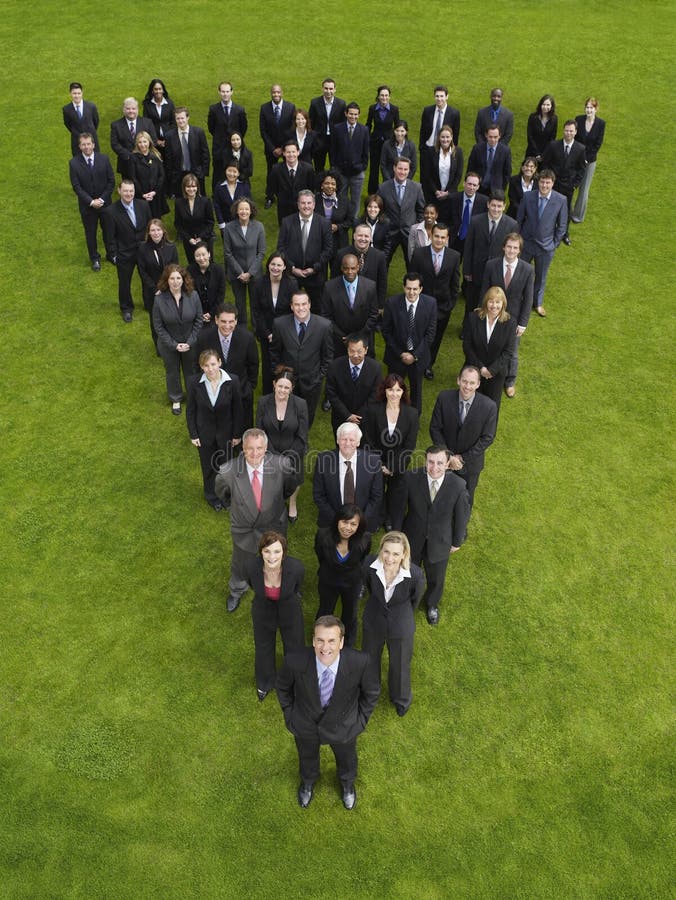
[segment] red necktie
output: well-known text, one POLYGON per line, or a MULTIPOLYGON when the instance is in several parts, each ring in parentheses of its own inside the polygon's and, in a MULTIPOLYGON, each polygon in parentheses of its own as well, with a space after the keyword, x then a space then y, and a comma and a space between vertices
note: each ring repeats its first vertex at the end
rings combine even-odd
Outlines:
POLYGON ((252 489, 257 508, 260 512, 262 504, 262 493, 260 480, 258 472, 255 468, 253 471, 251 482, 252 489))

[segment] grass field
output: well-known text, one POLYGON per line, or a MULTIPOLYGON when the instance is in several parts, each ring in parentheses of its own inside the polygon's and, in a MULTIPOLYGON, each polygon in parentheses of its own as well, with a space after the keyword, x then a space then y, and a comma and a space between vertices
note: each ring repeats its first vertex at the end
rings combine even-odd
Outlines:
MULTIPOLYGON (((41 1, 4 6, 0 28, 4 53, 0 139, 5 176, 0 267, 4 279, 2 393, 3 606, 0 660, 0 896, 10 898, 513 898, 657 898, 673 896, 673 542, 674 470, 673 304, 665 284, 673 267, 670 184, 674 16, 672 3, 431 3, 385 7, 370 0, 286 8, 266 2, 246 7, 206 2, 57 4, 41 1), (608 126, 584 225, 574 227, 572 248, 560 247, 550 275, 547 321, 533 321, 524 339, 517 399, 503 403, 499 434, 479 486, 469 542, 453 559, 439 627, 430 629, 420 614, 413 671, 414 704, 404 721, 381 701, 360 744, 359 803, 353 814, 342 810, 327 747, 316 798, 307 812, 295 806, 297 756, 275 700, 255 702, 250 618, 246 606, 227 616, 228 522, 203 504, 198 463, 183 421, 168 414, 163 377, 142 313, 126 327, 117 309, 115 273, 89 271, 77 206, 67 178, 69 141, 60 116, 70 79, 79 79, 101 112, 103 142, 126 94, 142 95, 151 77, 160 76, 202 127, 218 81, 228 77, 249 113, 255 158, 254 197, 262 198, 263 160, 256 115, 272 81, 281 80, 287 98, 306 106, 327 73, 337 79, 339 95, 367 107, 383 80, 414 133, 436 81, 446 82, 462 116, 462 145, 467 156, 475 111, 499 82, 516 117, 514 156, 525 148, 525 119, 543 92, 555 94, 560 119, 580 113, 587 94, 597 95, 608 126)), ((306 562, 307 623, 314 615, 313 507, 306 483, 290 548, 306 562)), ((422 447, 434 392, 449 384, 461 360, 455 312, 433 390, 427 384, 422 447)), ((328 416, 320 413, 311 438, 315 447, 330 445, 328 416)), ((275 209, 261 216, 274 242, 275 209)))

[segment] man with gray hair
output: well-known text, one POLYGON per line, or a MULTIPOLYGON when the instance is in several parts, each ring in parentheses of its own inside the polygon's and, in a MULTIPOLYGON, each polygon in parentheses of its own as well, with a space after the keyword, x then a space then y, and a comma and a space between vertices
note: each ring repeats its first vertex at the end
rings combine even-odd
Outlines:
POLYGON ((131 159, 135 144, 136 136, 139 132, 148 132, 154 145, 158 141, 154 125, 149 118, 138 115, 138 101, 133 97, 127 97, 123 103, 123 117, 111 122, 110 139, 111 147, 117 156, 117 172, 126 177, 130 177, 132 173, 131 159))
POLYGON ((366 521, 367 531, 376 532, 381 523, 383 487, 381 461, 378 455, 358 449, 363 433, 355 422, 343 422, 336 431, 337 450, 321 452, 317 458, 313 479, 313 497, 318 510, 317 525, 323 527, 331 525, 338 509, 345 503, 353 503, 359 506, 366 521))
POLYGON ((225 508, 229 510, 232 542, 231 566, 227 607, 228 612, 233 612, 239 605, 241 598, 248 588, 245 566, 247 562, 256 558, 259 540, 265 531, 276 531, 286 535, 288 520, 285 499, 291 495, 295 487, 293 463, 284 457, 267 452, 268 440, 264 430, 252 428, 245 431, 242 438, 243 454, 221 466, 215 480, 215 492, 225 508))

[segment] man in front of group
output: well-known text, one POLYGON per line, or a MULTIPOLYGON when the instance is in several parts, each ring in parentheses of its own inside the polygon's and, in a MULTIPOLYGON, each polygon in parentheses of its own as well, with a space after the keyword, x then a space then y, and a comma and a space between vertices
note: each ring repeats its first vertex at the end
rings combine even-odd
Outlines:
POLYGON ((229 510, 232 545, 231 565, 227 611, 234 612, 247 589, 246 563, 256 558, 260 539, 265 531, 274 531, 286 534, 288 521, 285 500, 295 489, 293 464, 283 456, 267 453, 268 438, 263 430, 252 428, 244 432, 242 439, 242 454, 221 466, 215 480, 215 492, 225 508, 229 510))
POLYGON ((457 380, 458 390, 444 390, 438 395, 432 414, 429 431, 434 444, 447 447, 451 454, 448 463, 448 468, 460 475, 466 483, 470 507, 473 503, 474 494, 484 463, 485 451, 494 441, 497 424, 497 407, 493 400, 479 393, 480 373, 475 366, 463 365, 457 380))
POLYGON ((106 155, 94 152, 94 140, 92 135, 86 132, 79 135, 79 153, 71 158, 69 165, 69 172, 71 184, 78 198, 78 204, 92 269, 97 272, 101 270, 101 263, 97 240, 97 228, 104 225, 104 210, 110 203, 115 184, 114 174, 109 159, 106 155))
POLYGON ((524 242, 522 258, 528 263, 534 261, 535 274, 534 289, 534 308, 539 317, 545 317, 544 296, 548 272, 556 251, 567 231, 568 216, 566 198, 561 194, 553 190, 555 179, 554 173, 549 169, 541 169, 539 177, 537 191, 532 190, 524 194, 517 215, 517 223, 524 242))
POLYGON ((189 110, 185 107, 177 107, 175 111, 176 128, 169 131, 166 136, 165 155, 165 163, 167 171, 167 179, 175 196, 181 196, 181 185, 183 177, 190 172, 198 179, 201 194, 205 195, 205 180, 209 173, 210 163, 210 154, 207 139, 203 129, 189 124, 189 110))
POLYGON ((382 370, 379 362, 367 355, 370 337, 363 333, 355 333, 347 336, 346 342, 347 356, 341 355, 333 359, 327 371, 326 380, 326 395, 331 407, 332 431, 336 431, 341 423, 348 422, 360 425, 369 402, 375 400, 376 391, 382 380, 382 370))
POLYGON ((272 369, 281 364, 293 370, 297 375, 296 394, 307 401, 309 426, 312 426, 321 391, 323 379, 333 356, 333 348, 331 324, 327 319, 311 312, 310 298, 304 290, 298 289, 291 298, 291 314, 276 318, 273 323, 273 335, 270 350, 272 369))
POLYGON ((425 467, 408 471, 404 477, 407 511, 402 530, 407 535, 411 549, 411 559, 415 564, 424 566, 426 578, 426 589, 422 599, 426 603, 428 622, 434 626, 438 623, 440 602, 450 555, 458 550, 464 541, 471 508, 465 482, 448 468, 451 452, 444 446, 434 445, 427 448, 425 467))
POLYGON ((380 694, 380 685, 367 653, 344 647, 345 628, 341 620, 328 614, 315 620, 313 631, 313 646, 286 656, 277 678, 276 690, 287 728, 294 736, 298 753, 301 782, 297 794, 299 806, 306 809, 312 801, 314 785, 320 774, 320 744, 330 744, 335 758, 338 778, 341 784, 343 806, 350 811, 356 804, 355 783, 358 765, 356 739, 366 726, 380 694))
POLYGON ((315 171, 320 172, 324 169, 327 154, 330 149, 332 132, 335 126, 344 121, 346 105, 344 100, 337 98, 335 81, 331 78, 325 78, 322 84, 322 95, 311 100, 309 110, 310 127, 316 135, 316 140, 313 157, 315 171))
POLYGON ((515 396, 515 384, 518 368, 518 351, 521 337, 525 332, 529 319, 533 303, 534 268, 518 258, 523 246, 523 238, 516 231, 507 234, 504 240, 502 257, 498 257, 488 260, 484 272, 481 293, 482 297, 491 286, 501 287, 505 292, 507 300, 507 311, 512 318, 516 319, 517 325, 514 352, 510 359, 504 388, 506 396, 510 398, 515 396))
POLYGON ((132 277, 137 264, 138 250, 146 235, 146 229, 151 218, 150 205, 143 199, 135 199, 135 189, 133 181, 124 178, 120 184, 119 191, 120 199, 105 209, 103 227, 107 258, 116 266, 118 281, 118 295, 120 310, 124 322, 131 323, 133 316, 134 305, 131 289, 132 277))
POLYGON ((437 316, 436 302, 433 297, 422 293, 422 283, 420 275, 415 272, 409 272, 403 277, 404 293, 389 297, 385 305, 382 328, 382 334, 385 341, 385 349, 384 360, 389 372, 394 372, 409 380, 411 404, 421 413, 422 409, 422 393, 423 373, 430 367, 431 357, 431 347, 435 337, 437 316))

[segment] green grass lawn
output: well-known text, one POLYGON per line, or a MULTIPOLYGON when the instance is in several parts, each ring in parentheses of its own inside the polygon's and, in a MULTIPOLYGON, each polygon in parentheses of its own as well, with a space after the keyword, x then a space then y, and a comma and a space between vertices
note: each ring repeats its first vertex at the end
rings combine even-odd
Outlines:
MULTIPOLYGON (((667 298, 674 246, 669 203, 674 17, 671 3, 377 4, 233 5, 205 2, 55 4, 40 0, 32 5, 6 5, 0 24, 3 52, 0 137, 5 181, 2 204, 2 411, 3 609, 0 645, 0 897, 12 898, 513 898, 656 898, 672 896, 673 635, 673 302, 667 298), (278 79, 287 98, 305 107, 328 73, 337 79, 338 95, 367 107, 384 81, 417 137, 420 112, 440 80, 463 115, 461 141, 467 157, 475 112, 498 82, 516 119, 514 156, 524 151, 526 118, 543 92, 554 93, 560 120, 581 113, 586 95, 598 95, 608 125, 584 226, 573 226, 571 248, 561 247, 551 270, 546 321, 533 321, 524 337, 517 398, 503 404, 499 433, 480 483, 468 542, 452 561, 440 625, 431 630, 420 613, 413 669, 414 704, 404 721, 382 700, 360 742, 359 801, 353 814, 342 810, 330 750, 322 750, 323 775, 310 810, 295 805, 297 754, 274 697, 256 702, 248 604, 227 615, 228 521, 203 503, 198 462, 184 424, 167 410, 163 376, 142 310, 130 327, 119 316, 113 267, 89 271, 81 226, 67 174, 69 140, 60 118, 69 80, 80 79, 101 113, 103 142, 126 94, 142 96, 151 77, 161 77, 202 127, 218 81, 228 77, 249 113, 256 199, 261 199, 265 165, 257 129, 258 107, 278 79)), ((305 483, 290 549, 307 563, 305 595, 308 629, 315 611, 314 519, 310 485, 305 483)), ((455 312, 435 382, 425 387, 424 448, 431 402, 462 362, 455 312)), ((310 441, 317 448, 331 444, 328 416, 319 412, 310 441)), ((261 215, 274 246, 275 208, 261 215)), ((402 274, 399 261, 392 271, 392 291, 402 274)))

